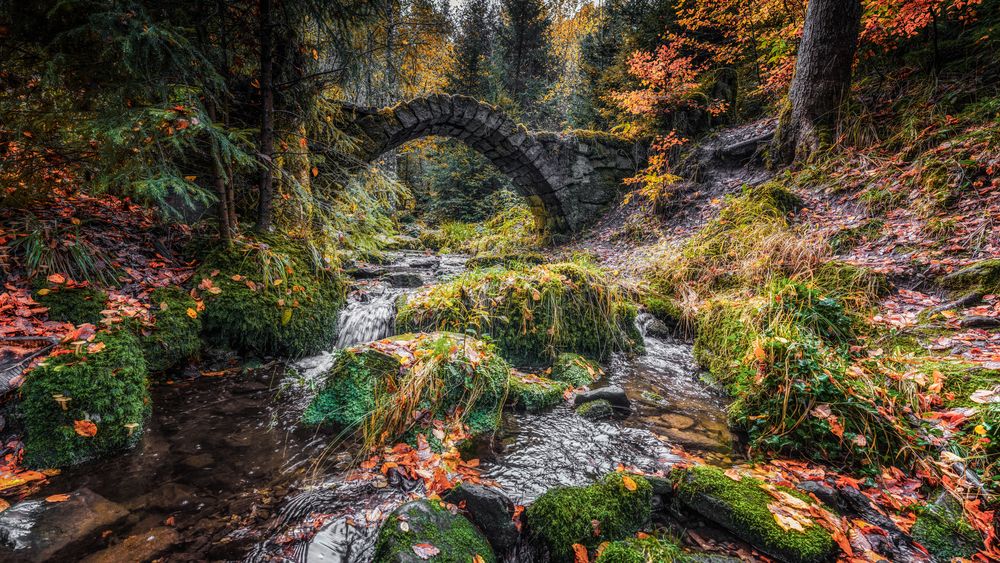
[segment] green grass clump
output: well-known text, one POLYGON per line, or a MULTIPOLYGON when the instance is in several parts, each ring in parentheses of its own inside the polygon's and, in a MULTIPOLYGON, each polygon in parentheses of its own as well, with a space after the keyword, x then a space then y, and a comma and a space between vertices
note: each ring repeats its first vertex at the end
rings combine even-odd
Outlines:
POLYGON ((405 504, 391 514, 379 531, 375 547, 374 563, 397 563, 401 561, 420 561, 414 551, 414 546, 428 544, 438 549, 439 553, 429 557, 430 561, 445 563, 470 563, 478 554, 485 563, 494 563, 496 558, 488 542, 479 530, 463 516, 452 513, 445 509, 436 501, 419 500, 405 504))
POLYGON ((155 324, 149 329, 149 334, 140 336, 143 351, 150 373, 160 373, 179 366, 197 357, 201 349, 201 320, 196 316, 192 319, 187 310, 196 311, 197 304, 189 294, 179 288, 170 287, 154 290, 150 296, 150 310, 155 324))
POLYGON ((48 308, 48 316, 50 320, 78 325, 87 323, 98 325, 102 319, 101 311, 105 309, 107 297, 106 293, 91 286, 71 287, 64 285, 50 284, 35 293, 34 299, 42 305, 48 308))
POLYGON ((640 476, 615 473, 607 476, 601 481, 585 487, 559 487, 549 490, 526 509, 525 513, 529 531, 536 538, 549 550, 553 561, 573 561, 573 543, 593 548, 605 541, 622 540, 632 535, 649 521, 651 510, 652 487, 646 479, 640 476), (636 486, 633 491, 626 486, 626 477, 636 486))
POLYGON ((698 466, 689 469, 675 471, 674 476, 678 498, 685 504, 703 516, 715 521, 737 536, 779 560, 795 563, 819 562, 829 560, 836 552, 836 545, 829 533, 817 524, 807 527, 804 532, 781 529, 767 505, 776 500, 760 487, 760 482, 750 478, 737 481, 728 477, 719 469, 706 466, 698 466))
POLYGON ((578 354, 564 353, 558 356, 553 364, 551 374, 551 379, 568 383, 575 387, 582 387, 591 385, 602 373, 600 365, 578 354))
POLYGON ((563 395, 568 387, 566 383, 530 374, 521 374, 517 372, 512 372, 509 383, 508 405, 523 409, 529 412, 536 412, 553 407, 563 400, 563 395))
POLYGON ((611 275, 583 260, 512 269, 496 268, 468 272, 452 281, 426 288, 401 300, 396 324, 403 330, 444 330, 475 333, 490 337, 508 360, 516 364, 537 365, 550 362, 561 352, 576 352, 602 361, 615 351, 633 351, 642 345, 634 321, 637 310, 628 293, 611 280, 611 275))
POLYGON ((317 261, 305 246, 305 242, 272 237, 262 241, 237 243, 231 248, 217 250, 206 257, 194 278, 205 304, 205 309, 201 314, 204 333, 217 342, 242 350, 254 350, 263 354, 299 357, 327 348, 336 338, 338 314, 344 302, 344 283, 334 273, 317 267, 317 261))
POLYGON ((403 437, 430 424, 431 419, 445 420, 460 410, 462 419, 474 434, 495 430, 506 395, 510 368, 485 342, 462 335, 447 333, 409 335, 359 346, 342 351, 327 374, 322 388, 303 414, 303 422, 310 425, 331 424, 361 432, 370 447, 403 437), (427 413, 417 421, 413 413, 427 413))
POLYGON ((649 536, 642 538, 630 538, 625 540, 612 542, 607 545, 594 563, 666 563, 684 560, 683 552, 674 542, 649 536))
POLYGON ((137 338, 126 329, 113 332, 100 332, 92 342, 75 350, 63 350, 48 358, 29 373, 21 390, 23 400, 19 407, 24 420, 26 461, 31 467, 58 467, 71 465, 122 451, 138 444, 142 435, 143 425, 150 412, 146 364, 137 338), (95 425, 97 430, 94 436, 81 435, 75 429, 78 420, 95 425), (68 399, 64 411, 57 399, 68 399))
POLYGON ((911 535, 916 542, 922 545, 939 560, 948 561, 958 558, 969 558, 982 547, 982 538, 965 519, 960 505, 955 501, 950 499, 942 504, 926 505, 919 513, 917 519, 911 529, 911 535))

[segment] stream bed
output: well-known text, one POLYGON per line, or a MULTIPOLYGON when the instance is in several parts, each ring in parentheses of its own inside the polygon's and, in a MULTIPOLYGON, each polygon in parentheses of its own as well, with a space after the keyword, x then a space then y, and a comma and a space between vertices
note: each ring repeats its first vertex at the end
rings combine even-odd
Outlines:
MULTIPOLYGON (((118 561, 157 557, 167 561, 227 559, 364 563, 369 560, 379 523, 392 509, 410 498, 406 483, 372 480, 354 481, 344 478, 357 461, 357 449, 349 439, 301 426, 297 422, 320 378, 332 362, 334 349, 393 335, 396 300, 401 293, 463 271, 464 258, 400 251, 388 263, 358 268, 356 285, 341 316, 339 337, 328 352, 287 365, 234 357, 213 359, 226 367, 227 376, 186 378, 153 387, 154 414, 139 449, 126 455, 73 468, 53 478, 41 495, 68 493, 72 497, 65 503, 48 503, 37 497, 21 502, 0 515, 0 561, 44 560, 55 555, 64 560, 118 561)), ((499 435, 480 447, 482 478, 496 483, 517 504, 527 504, 553 486, 586 484, 622 465, 648 471, 664 470, 679 460, 677 445, 718 465, 729 465, 734 454, 721 398, 701 382, 688 342, 647 336, 643 355, 614 358, 595 387, 613 384, 623 387, 633 402, 632 414, 625 418, 593 422, 576 415, 568 402, 541 413, 506 413, 499 435)))

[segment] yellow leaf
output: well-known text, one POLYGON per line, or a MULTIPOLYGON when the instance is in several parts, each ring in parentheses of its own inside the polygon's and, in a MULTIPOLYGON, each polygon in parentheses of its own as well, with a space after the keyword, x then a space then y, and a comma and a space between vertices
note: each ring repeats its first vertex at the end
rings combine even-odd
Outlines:
POLYGON ((623 484, 627 490, 632 491, 637 491, 637 485, 635 481, 631 477, 627 475, 623 475, 622 480, 623 484))
POLYGON ((187 308, 186 313, 189 317, 193 319, 197 318, 197 312, 192 308, 187 308))
POLYGON ((165 302, 161 302, 159 305, 160 310, 163 311, 167 310, 169 308, 169 304, 168 303, 164 301, 165 302))
POLYGON ((977 435, 984 436, 988 433, 987 432, 986 428, 982 425, 977 425, 974 429, 974 431, 977 435))
POLYGON ((50 294, 50 290, 46 288, 42 288, 37 291, 37 295, 44 296, 50 294))
POLYGON ((292 309, 287 308, 283 310, 282 317, 282 325, 287 325, 290 321, 292 317, 292 309))

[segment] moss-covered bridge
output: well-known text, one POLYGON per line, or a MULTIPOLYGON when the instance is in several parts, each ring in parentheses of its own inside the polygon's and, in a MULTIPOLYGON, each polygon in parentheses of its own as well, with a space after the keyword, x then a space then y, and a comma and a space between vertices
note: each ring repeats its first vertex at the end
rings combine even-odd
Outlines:
POLYGON ((623 178, 634 174, 644 161, 642 146, 609 134, 586 131, 544 132, 529 131, 496 107, 466 96, 436 94, 417 98, 383 109, 348 107, 348 117, 363 140, 361 158, 369 163, 386 152, 409 141, 432 135, 457 138, 481 153, 513 180, 516 187, 529 201, 536 213, 553 231, 577 231, 603 213, 613 201, 623 178))

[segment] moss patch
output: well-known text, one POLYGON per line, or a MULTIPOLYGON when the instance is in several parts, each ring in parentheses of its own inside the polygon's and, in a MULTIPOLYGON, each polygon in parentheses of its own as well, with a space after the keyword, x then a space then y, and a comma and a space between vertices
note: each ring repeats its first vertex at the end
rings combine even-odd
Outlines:
POLYGON ((980 261, 942 278, 941 284, 948 289, 959 291, 978 291, 982 293, 995 293, 1000 291, 1000 258, 980 261))
POLYGON ((737 481, 729 478, 720 469, 704 466, 699 467, 676 471, 672 476, 676 483, 678 498, 687 506, 724 527, 732 533, 768 554, 784 561, 794 562, 818 562, 830 559, 836 553, 836 545, 829 533, 818 525, 808 526, 804 532, 783 530, 776 522, 767 505, 775 500, 759 486, 761 482, 748 478, 737 481))
POLYGON ((520 252, 501 253, 493 252, 483 252, 476 255, 469 259, 466 263, 467 269, 474 269, 485 268, 495 266, 501 266, 509 268, 526 267, 541 264, 545 262, 545 257, 538 252, 526 251, 520 252))
POLYGON ((607 476, 601 481, 585 487, 557 487, 545 493, 525 510, 529 531, 550 551, 553 561, 573 561, 573 544, 578 543, 593 548, 605 541, 622 540, 632 535, 649 521, 651 510, 652 487, 644 477, 616 473, 607 476), (630 480, 634 487, 626 486, 625 478, 630 480))
POLYGON ((194 279, 205 303, 205 309, 201 315, 204 332, 213 340, 241 350, 255 350, 263 354, 299 357, 327 348, 336 338, 338 313, 344 302, 344 284, 337 276, 326 270, 318 269, 315 261, 303 242, 275 238, 245 243, 213 252, 204 260, 194 279))
POLYGON ((626 540, 612 542, 607 545, 594 563, 667 563, 683 560, 683 554, 680 548, 674 543, 667 540, 657 538, 652 536, 641 538, 631 538, 626 540))
POLYGON ((77 325, 88 323, 97 325, 102 319, 101 311, 105 309, 107 297, 106 293, 91 286, 73 287, 61 285, 50 284, 35 292, 34 299, 47 308, 49 320, 71 323, 77 325))
POLYGON ((486 539, 464 516, 453 514, 441 507, 439 502, 422 500, 407 503, 392 513, 380 529, 375 548, 374 563, 398 563, 402 561, 418 561, 422 559, 444 563, 468 563, 478 556, 486 563, 494 563, 496 558, 486 539), (440 551, 436 554, 428 557, 419 557, 414 550, 414 545, 428 544, 440 551))
POLYGON ((25 446, 27 463, 34 467, 57 467, 71 465, 122 451, 137 444, 141 438, 143 425, 150 412, 146 365, 138 340, 129 331, 100 332, 93 341, 76 352, 62 353, 48 358, 28 374, 21 390, 23 400, 19 407, 24 419, 26 433, 25 446), (86 430, 94 428, 97 433, 87 437, 86 430), (60 400, 66 403, 66 411, 60 405, 60 400))
POLYGON ((603 372, 600 365, 578 354, 564 353, 558 356, 552 367, 551 378, 555 380, 565 382, 577 387, 582 387, 591 385, 603 372))
POLYGON ((433 420, 445 420, 460 410, 462 419, 474 434, 495 430, 506 394, 510 368, 488 344, 470 337, 449 333, 422 333, 367 344, 342 351, 325 377, 323 387, 304 412, 303 421, 308 424, 332 424, 347 428, 361 428, 367 440, 376 443, 395 439, 429 426, 433 420), (424 413, 418 420, 413 413, 424 413))
POLYGON ((911 534, 914 540, 922 545, 938 559, 944 561, 949 561, 955 558, 967 558, 978 552, 982 545, 982 540, 978 534, 965 519, 960 506, 951 498, 943 503, 924 506, 911 530, 911 534))
POLYGON ((201 348, 200 334, 201 330, 201 321, 196 315, 193 319, 187 312, 196 310, 197 304, 191 296, 177 287, 156 289, 150 296, 150 310, 155 324, 148 330, 150 334, 141 336, 141 343, 148 368, 151 373, 159 373, 181 365, 197 357, 201 348))
POLYGON ((553 407, 561 402, 568 384, 532 374, 526 374, 518 372, 512 372, 509 383, 508 405, 532 412, 536 412, 553 407))
POLYGON ((614 409, 612 404, 608 401, 600 398, 599 400, 591 401, 577 407, 575 411, 579 416, 592 420, 608 418, 614 415, 614 409))
POLYGON ((517 364, 537 365, 550 362, 561 352, 575 352, 603 360, 613 352, 635 350, 641 347, 641 338, 634 324, 636 308, 626 292, 619 288, 604 271, 590 264, 579 261, 512 269, 494 268, 469 272, 450 282, 429 287, 400 301, 397 325, 403 330, 449 330, 459 332, 471 331, 491 337, 507 360, 517 364))

